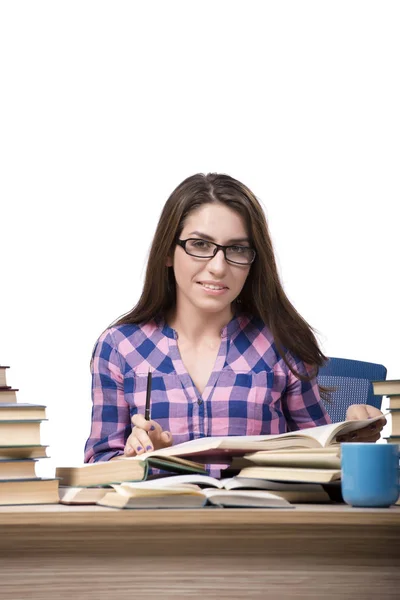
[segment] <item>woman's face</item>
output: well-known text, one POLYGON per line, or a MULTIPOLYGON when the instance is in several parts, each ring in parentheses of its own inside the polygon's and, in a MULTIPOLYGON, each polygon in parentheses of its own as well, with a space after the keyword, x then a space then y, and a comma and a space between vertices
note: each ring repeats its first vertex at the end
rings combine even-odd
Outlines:
MULTIPOLYGON (((172 259, 167 262, 167 266, 173 266, 177 289, 177 299, 180 306, 188 302, 201 311, 217 313, 230 308, 231 303, 238 297, 250 270, 250 265, 233 264, 226 261, 223 253, 220 249, 212 259, 198 258, 188 255, 182 246, 176 245, 172 259), (210 285, 220 289, 209 289, 210 285)), ((250 247, 250 240, 242 217, 236 212, 221 204, 205 204, 188 215, 179 239, 184 240, 191 238, 207 240, 222 245, 237 245, 250 247)))

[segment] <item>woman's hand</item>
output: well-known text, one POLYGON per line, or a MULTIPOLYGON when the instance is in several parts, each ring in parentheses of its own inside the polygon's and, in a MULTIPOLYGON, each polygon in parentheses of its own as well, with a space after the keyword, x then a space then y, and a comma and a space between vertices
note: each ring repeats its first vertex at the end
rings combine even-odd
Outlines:
POLYGON ((348 407, 346 414, 346 420, 366 420, 381 415, 383 418, 364 428, 337 438, 337 441, 342 442, 376 442, 380 437, 380 433, 386 423, 386 420, 381 411, 372 406, 364 404, 355 404, 348 407))
POLYGON ((157 422, 153 420, 147 421, 142 414, 136 414, 131 419, 133 426, 132 433, 128 438, 125 446, 124 453, 125 456, 130 456, 139 455, 146 452, 170 446, 173 444, 173 439, 172 434, 168 431, 163 431, 161 427, 157 422))

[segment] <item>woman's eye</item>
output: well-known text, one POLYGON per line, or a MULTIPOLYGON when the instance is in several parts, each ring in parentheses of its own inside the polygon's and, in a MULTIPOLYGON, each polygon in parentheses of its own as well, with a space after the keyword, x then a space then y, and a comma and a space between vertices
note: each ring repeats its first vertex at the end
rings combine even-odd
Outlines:
POLYGON ((208 247, 208 243, 202 240, 197 240, 199 241, 193 241, 192 244, 195 247, 199 248, 203 248, 208 247))
POLYGON ((233 252, 238 253, 242 253, 247 250, 247 247, 237 246, 231 246, 233 252))

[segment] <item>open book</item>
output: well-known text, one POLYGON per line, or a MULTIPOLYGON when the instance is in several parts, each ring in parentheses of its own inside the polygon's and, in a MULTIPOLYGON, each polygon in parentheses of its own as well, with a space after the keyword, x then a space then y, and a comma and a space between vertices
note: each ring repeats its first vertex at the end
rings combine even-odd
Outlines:
POLYGON ((380 416, 366 420, 354 420, 299 430, 277 435, 253 436, 206 437, 186 442, 126 459, 131 461, 144 460, 149 457, 156 457, 179 456, 205 463, 220 463, 230 458, 261 450, 271 450, 305 448, 325 448, 337 444, 337 437, 366 427, 383 417, 380 416))
POLYGON ((116 508, 198 508, 210 504, 222 507, 240 507, 291 508, 290 502, 280 495, 265 489, 241 489, 240 484, 225 487, 223 482, 207 476, 177 476, 136 483, 129 482, 118 485, 112 485, 115 491, 106 493, 97 503, 101 505, 116 508), (208 484, 213 487, 200 487, 208 484))
MULTIPOLYGON (((336 486, 325 486, 317 484, 301 483, 287 483, 257 479, 234 477, 220 480, 206 475, 186 474, 184 475, 167 476, 156 480, 159 486, 186 483, 194 484, 202 488, 211 488, 228 491, 233 490, 239 490, 243 492, 250 490, 266 490, 292 503, 326 503, 338 496, 336 486)), ((60 502, 64 504, 97 504, 107 493, 112 492, 112 486, 92 487, 66 487, 60 486, 59 491, 60 502)), ((126 487, 127 482, 125 482, 122 486, 126 487)))

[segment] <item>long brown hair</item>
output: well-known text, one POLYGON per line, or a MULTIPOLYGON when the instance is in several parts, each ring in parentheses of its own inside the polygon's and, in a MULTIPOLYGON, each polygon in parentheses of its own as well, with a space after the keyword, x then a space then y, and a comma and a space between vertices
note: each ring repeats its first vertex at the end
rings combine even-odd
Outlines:
MULTIPOLYGON (((318 374, 318 367, 323 365, 327 359, 321 352, 312 328, 295 309, 287 297, 280 282, 271 240, 264 212, 255 195, 241 182, 225 174, 210 173, 206 175, 199 173, 186 178, 170 195, 162 211, 150 251, 143 290, 138 303, 131 311, 118 319, 113 325, 146 323, 158 317, 165 317, 168 311, 175 306, 176 296, 176 286, 172 267, 166 267, 166 259, 172 252, 183 228, 185 220, 192 211, 207 203, 220 203, 239 213, 246 224, 251 244, 257 254, 240 295, 240 311, 261 319, 270 328, 277 349, 287 365, 298 378, 306 382, 318 374), (298 373, 286 356, 287 350, 307 364, 308 375, 298 373)), ((325 392, 325 388, 320 388, 321 392, 325 392)))

